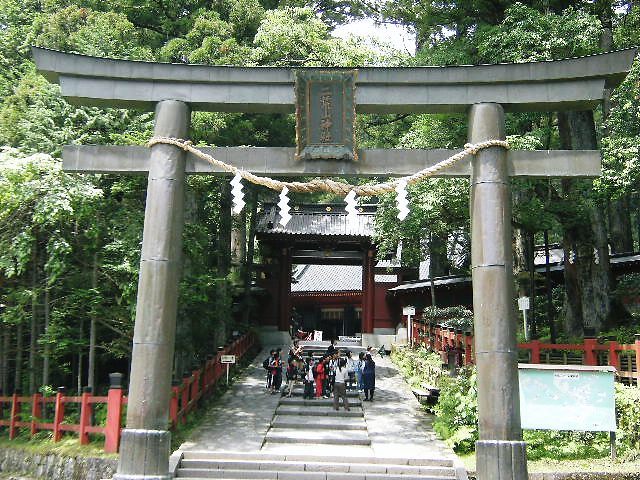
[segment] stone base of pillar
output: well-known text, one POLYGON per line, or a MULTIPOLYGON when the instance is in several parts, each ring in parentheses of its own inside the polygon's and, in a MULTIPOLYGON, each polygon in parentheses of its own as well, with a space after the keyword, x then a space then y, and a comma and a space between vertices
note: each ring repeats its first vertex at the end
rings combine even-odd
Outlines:
POLYGON ((481 440, 476 442, 476 462, 477 480, 528 480, 526 453, 526 443, 522 441, 481 440))
POLYGON ((132 429, 124 429, 121 433, 121 438, 118 471, 113 477, 114 480, 169 480, 173 477, 169 472, 169 462, 171 439, 171 432, 160 430, 132 429))

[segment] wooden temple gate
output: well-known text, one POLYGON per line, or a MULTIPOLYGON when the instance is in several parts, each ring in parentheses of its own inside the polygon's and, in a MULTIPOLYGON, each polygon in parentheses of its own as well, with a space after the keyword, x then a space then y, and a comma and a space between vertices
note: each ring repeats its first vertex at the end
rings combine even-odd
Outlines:
MULTIPOLYGON (((615 87, 626 75, 637 52, 633 49, 586 57, 550 62, 454 67, 327 69, 299 69, 260 67, 231 67, 163 64, 96 58, 33 48, 38 71, 61 86, 63 96, 73 103, 109 107, 155 109, 155 137, 187 138, 191 110, 230 112, 293 112, 301 84, 323 74, 353 83, 346 91, 354 105, 343 110, 344 118, 360 113, 428 113, 461 112, 469 114, 469 143, 505 139, 504 111, 591 110, 601 102, 605 89, 615 87)), ((469 162, 458 162, 438 175, 471 176, 472 269, 476 359, 478 370, 479 440, 476 447, 478 480, 515 479, 527 479, 526 454, 520 424, 517 370, 516 324, 513 306, 510 176, 559 177, 592 177, 600 174, 599 151, 513 151, 497 146, 476 151, 469 162)), ((126 427, 122 434, 117 480, 167 479, 170 442, 168 423, 183 220, 183 186, 185 174, 224 173, 176 146, 159 143, 151 147, 79 146, 64 148, 64 166, 67 171, 88 172, 137 173, 149 175, 126 427)), ((249 172, 274 176, 408 176, 453 155, 455 150, 356 150, 353 141, 329 152, 322 143, 331 143, 324 117, 310 122, 302 137, 312 140, 305 148, 209 148, 211 156, 249 172)), ((340 89, 327 83, 327 89, 310 87, 309 92, 316 102, 340 89)))

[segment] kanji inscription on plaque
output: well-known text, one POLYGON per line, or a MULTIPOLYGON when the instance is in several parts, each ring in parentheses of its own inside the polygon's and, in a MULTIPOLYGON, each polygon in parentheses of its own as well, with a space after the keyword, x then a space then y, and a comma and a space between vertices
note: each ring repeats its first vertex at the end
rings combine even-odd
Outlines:
POLYGON ((296 154, 298 159, 324 159, 357 160, 354 135, 355 111, 355 71, 314 71, 298 70, 296 74, 296 135, 297 145, 296 154))

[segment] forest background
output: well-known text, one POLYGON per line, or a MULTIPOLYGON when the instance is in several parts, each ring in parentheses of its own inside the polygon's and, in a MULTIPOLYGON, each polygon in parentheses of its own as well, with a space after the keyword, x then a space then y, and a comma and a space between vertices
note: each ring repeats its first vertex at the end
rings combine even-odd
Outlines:
MULTIPOLYGON (((134 316, 145 197, 146 177, 108 175, 69 175, 61 170, 60 154, 64 144, 144 144, 152 135, 153 113, 129 110, 76 107, 65 102, 58 88, 36 73, 29 45, 90 55, 139 60, 212 64, 300 66, 414 66, 536 61, 586 55, 640 44, 640 3, 631 1, 551 1, 464 0, 439 2, 428 0, 319 0, 313 3, 302 0, 116 0, 112 1, 0 0, 0 201, 0 388, 7 393, 17 388, 29 393, 50 385, 105 387, 108 371, 128 371, 134 316), (333 29, 359 17, 402 25, 416 34, 416 55, 356 38, 340 39, 331 35, 333 29)), ((522 149, 602 149, 605 175, 596 180, 518 180, 513 183, 515 254, 519 294, 533 294, 538 336, 579 337, 585 329, 634 333, 634 318, 619 300, 638 293, 639 276, 630 275, 616 281, 609 270, 609 254, 636 251, 640 240, 639 195, 640 65, 637 61, 624 84, 608 94, 601 108, 593 112, 508 114, 507 131, 511 144, 522 149), (565 254, 565 286, 555 288, 548 303, 543 280, 530 275, 534 245, 559 243, 565 254)), ((252 264, 260 259, 260 250, 254 250, 255 218, 262 204, 275 198, 272 193, 247 186, 249 203, 242 216, 231 218, 229 183, 221 178, 193 176, 188 181, 183 274, 178 319, 176 375, 215 350, 233 330, 246 328, 253 315, 248 291, 252 281, 252 264)), ((391 255, 402 241, 402 263, 413 266, 429 255, 434 276, 469 272, 468 180, 443 178, 410 187, 410 216, 398 228, 393 198, 367 199, 381 204, 375 228, 380 257, 391 255)), ((358 142, 361 147, 454 148, 464 146, 467 128, 465 115, 360 115, 357 121, 358 142)), ((190 136, 196 144, 218 145, 293 146, 295 141, 293 116, 208 113, 193 113, 190 136)), ((294 202, 342 200, 319 195, 295 197, 294 202)))

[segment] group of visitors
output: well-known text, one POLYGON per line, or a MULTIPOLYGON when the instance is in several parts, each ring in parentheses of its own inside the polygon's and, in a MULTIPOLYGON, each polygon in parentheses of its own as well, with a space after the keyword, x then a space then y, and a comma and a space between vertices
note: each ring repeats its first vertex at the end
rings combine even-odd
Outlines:
POLYGON ((342 352, 336 349, 332 340, 325 353, 319 357, 315 357, 310 353, 304 357, 302 348, 295 342, 289 351, 286 361, 282 360, 281 349, 270 350, 270 356, 264 360, 263 365, 267 373, 266 388, 273 394, 280 393, 288 398, 292 395, 294 385, 300 383, 304 384, 303 399, 323 398, 328 399, 333 395, 335 409, 339 410, 339 402, 342 398, 345 410, 350 410, 347 398, 347 390, 357 390, 364 393, 364 401, 373 401, 375 388, 375 365, 371 353, 361 352, 356 359, 349 350, 342 352), (282 388, 283 375, 286 380, 286 386, 282 388))

